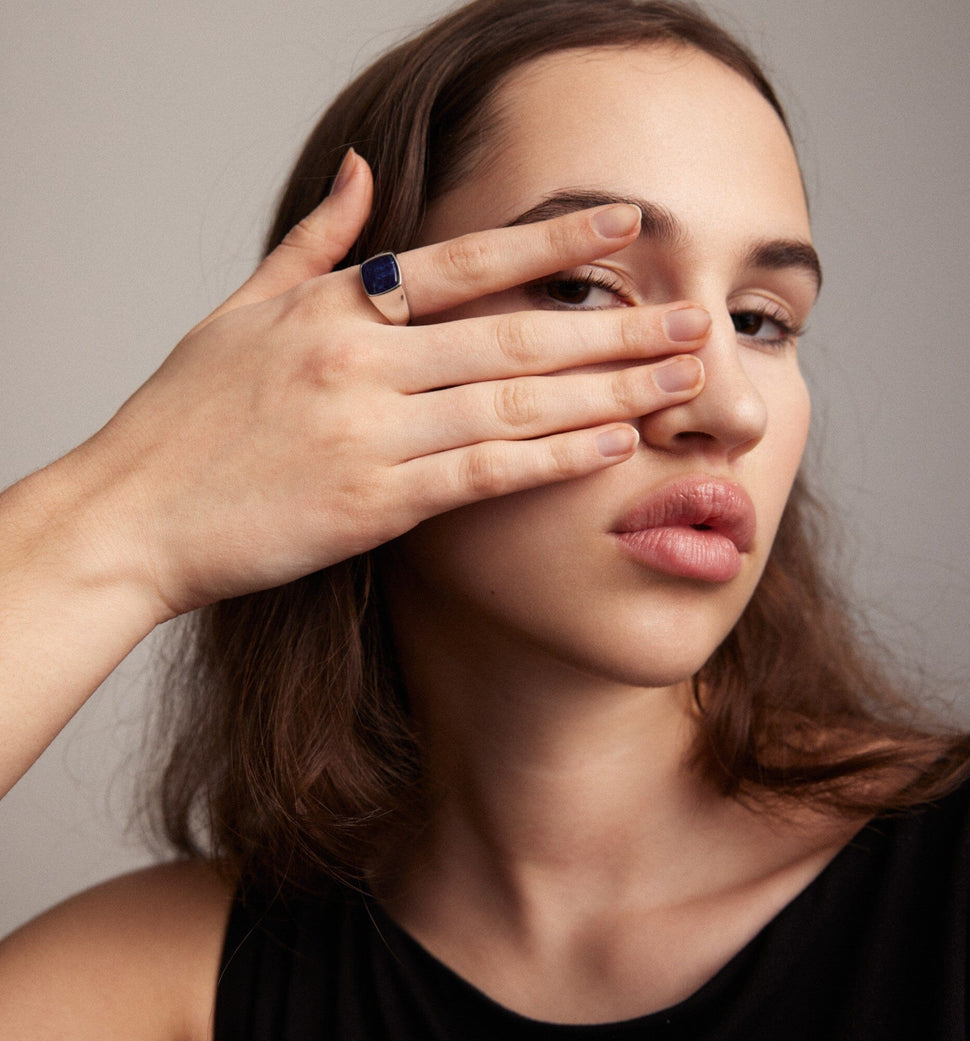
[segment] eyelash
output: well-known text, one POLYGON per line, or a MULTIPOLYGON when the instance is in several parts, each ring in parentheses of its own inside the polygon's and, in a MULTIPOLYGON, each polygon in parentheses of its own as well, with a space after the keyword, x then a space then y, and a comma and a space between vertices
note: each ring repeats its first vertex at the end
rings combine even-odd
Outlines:
POLYGON ((738 334, 757 343, 765 344, 776 348, 780 348, 790 345, 805 334, 805 326, 795 324, 779 306, 767 302, 761 306, 749 307, 732 311, 731 316, 738 334), (779 336, 762 339, 752 336, 747 336, 738 329, 738 319, 747 316, 755 316, 761 320, 768 319, 781 331, 779 336))
MULTIPOLYGON (((553 309, 572 310, 577 308, 564 304, 559 307, 554 306, 559 302, 550 299, 546 294, 552 286, 577 286, 586 290, 601 289, 610 293, 628 303, 622 283, 605 271, 587 272, 564 272, 553 278, 525 285, 525 290, 536 306, 553 304, 553 309)), ((586 310, 597 310, 601 308, 586 308, 586 310)))
MULTIPOLYGON (((730 313, 738 335, 759 343, 779 349, 793 343, 806 333, 805 327, 791 321, 786 312, 777 305, 767 302, 763 305, 735 310, 730 313), (744 333, 738 328, 738 319, 752 316, 762 320, 768 319, 781 331, 779 336, 761 339, 744 333)), ((573 310, 581 307, 550 300, 549 289, 556 286, 576 286, 582 290, 603 289, 631 305, 624 293, 624 287, 619 280, 604 271, 579 272, 565 272, 554 278, 532 283, 524 288, 535 306, 552 305, 552 309, 573 310)), ((586 308, 586 310, 598 310, 603 308, 586 308)))

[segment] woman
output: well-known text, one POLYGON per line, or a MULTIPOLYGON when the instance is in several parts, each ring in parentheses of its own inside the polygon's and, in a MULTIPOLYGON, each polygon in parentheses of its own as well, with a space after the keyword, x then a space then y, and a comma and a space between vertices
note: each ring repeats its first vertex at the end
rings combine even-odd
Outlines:
POLYGON ((170 837, 195 858, 111 883, 54 910, 8 940, 0 967, 10 1036, 135 1037, 547 1037, 964 1037, 966 915, 953 905, 966 879, 965 740, 907 726, 816 569, 798 470, 810 412, 794 346, 821 283, 798 167, 777 98, 750 57, 715 26, 680 5, 601 0, 485 1, 463 9, 370 68, 326 113, 296 167, 271 236, 272 251, 250 281, 190 335, 95 439, 5 493, 7 602, 28 605, 7 621, 5 655, 21 685, 3 707, 8 786, 133 643, 162 620, 205 607, 193 624, 162 795, 170 837), (932 801, 944 807, 866 826, 874 816, 932 801))

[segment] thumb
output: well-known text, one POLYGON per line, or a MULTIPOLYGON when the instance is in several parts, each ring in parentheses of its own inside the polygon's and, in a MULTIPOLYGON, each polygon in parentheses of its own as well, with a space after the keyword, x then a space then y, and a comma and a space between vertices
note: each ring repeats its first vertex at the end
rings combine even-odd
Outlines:
POLYGON ((332 190, 326 199, 289 231, 285 238, 261 263, 252 276, 215 311, 208 317, 209 321, 228 311, 275 297, 309 279, 329 272, 348 252, 359 235, 370 212, 373 193, 373 182, 369 164, 351 148, 347 153, 338 171, 332 190))

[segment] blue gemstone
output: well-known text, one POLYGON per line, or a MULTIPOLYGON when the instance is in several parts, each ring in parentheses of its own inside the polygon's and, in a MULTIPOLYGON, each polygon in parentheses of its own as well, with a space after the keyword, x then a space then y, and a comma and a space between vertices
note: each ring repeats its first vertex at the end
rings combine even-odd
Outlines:
POLYGON ((397 288, 401 282, 401 275, 394 255, 390 253, 383 253, 364 261, 360 268, 360 276, 366 293, 371 296, 384 294, 397 288))

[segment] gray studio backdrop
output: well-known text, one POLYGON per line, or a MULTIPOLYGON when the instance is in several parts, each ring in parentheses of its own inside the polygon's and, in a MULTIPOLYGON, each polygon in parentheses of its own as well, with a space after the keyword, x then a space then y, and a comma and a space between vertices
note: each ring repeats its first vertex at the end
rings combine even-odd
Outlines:
MULTIPOLYGON (((367 59, 446 6, 435 0, 239 2, 6 0, 0 20, 0 190, 3 206, 0 312, 5 329, 0 380, 0 484, 7 484, 90 435, 159 363, 183 333, 224 298, 252 269, 274 196, 323 103, 367 59)), ((815 396, 820 469, 851 535, 848 568, 879 631, 959 689, 970 672, 967 608, 970 597, 970 500, 966 478, 970 262, 966 114, 970 109, 966 55, 970 41, 970 5, 964 0, 722 0, 710 6, 765 56, 790 107, 812 199, 816 236, 826 269, 826 287, 802 351, 815 396)), ((151 691, 144 645, 125 662, 0 807, 0 933, 80 887, 150 860, 125 827, 141 716, 151 691)))

